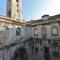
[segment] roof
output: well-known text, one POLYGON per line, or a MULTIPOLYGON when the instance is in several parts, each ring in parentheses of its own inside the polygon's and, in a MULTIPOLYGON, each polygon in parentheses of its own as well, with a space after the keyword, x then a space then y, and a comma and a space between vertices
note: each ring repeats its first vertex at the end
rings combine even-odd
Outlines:
POLYGON ((49 18, 49 15, 43 15, 42 17, 48 16, 49 18))
POLYGON ((49 17, 48 21, 49 20, 59 18, 60 18, 60 14, 56 15, 49 17))
MULTIPOLYGON (((36 23, 45 21, 46 20, 39 19, 35 20, 28 21, 25 23, 36 23)), ((58 18, 60 18, 60 14, 52 16, 49 16, 48 20, 51 21, 49 20, 54 20, 58 18)), ((47 16, 45 15, 44 15, 42 16, 47 16)))

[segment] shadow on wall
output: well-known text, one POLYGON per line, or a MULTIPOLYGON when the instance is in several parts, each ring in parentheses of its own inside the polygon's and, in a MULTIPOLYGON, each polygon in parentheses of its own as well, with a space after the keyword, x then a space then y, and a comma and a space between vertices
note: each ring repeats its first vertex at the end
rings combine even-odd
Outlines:
POLYGON ((26 49, 23 47, 19 47, 14 53, 14 55, 11 60, 27 60, 27 56, 26 49))

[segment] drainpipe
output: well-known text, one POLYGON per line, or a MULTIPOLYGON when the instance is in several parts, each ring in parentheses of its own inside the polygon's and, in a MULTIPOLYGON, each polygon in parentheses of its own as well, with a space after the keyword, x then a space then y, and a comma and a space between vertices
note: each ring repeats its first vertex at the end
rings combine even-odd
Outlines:
POLYGON ((5 60, 4 57, 4 48, 3 51, 3 60, 5 60))
POLYGON ((10 48, 10 60, 11 60, 11 46, 10 48))

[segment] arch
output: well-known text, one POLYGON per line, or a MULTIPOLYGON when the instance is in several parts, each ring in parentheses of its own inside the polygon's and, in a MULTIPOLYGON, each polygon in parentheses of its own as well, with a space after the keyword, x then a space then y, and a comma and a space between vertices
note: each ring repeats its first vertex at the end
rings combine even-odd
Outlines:
POLYGON ((51 29, 51 35, 53 36, 57 36, 58 34, 58 27, 56 26, 52 26, 51 29))
POLYGON ((19 27, 17 27, 16 32, 17 37, 18 36, 21 35, 21 28, 19 27))
POLYGON ((26 49, 23 47, 19 47, 19 49, 18 47, 14 53, 14 55, 11 60, 18 60, 16 59, 23 60, 27 60, 27 58, 26 49))

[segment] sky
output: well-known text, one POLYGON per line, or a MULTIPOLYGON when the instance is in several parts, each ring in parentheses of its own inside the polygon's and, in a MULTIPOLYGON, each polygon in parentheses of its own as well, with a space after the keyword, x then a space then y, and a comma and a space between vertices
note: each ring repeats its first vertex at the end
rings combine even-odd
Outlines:
POLYGON ((50 16, 58 14, 60 14, 60 0, 23 0, 23 8, 24 12, 23 10, 24 16, 24 18, 27 20, 33 20, 40 19, 42 15, 47 14, 51 15, 50 16))
POLYGON ((6 0, 0 0, 0 15, 6 15, 6 0))
MULTIPOLYGON (((24 20, 28 21, 29 20, 33 20, 40 19, 42 15, 49 14, 50 16, 58 14, 60 14, 60 0, 22 0, 23 10, 23 16, 24 20)), ((0 0, 0 15, 6 15, 6 0, 0 0)))

